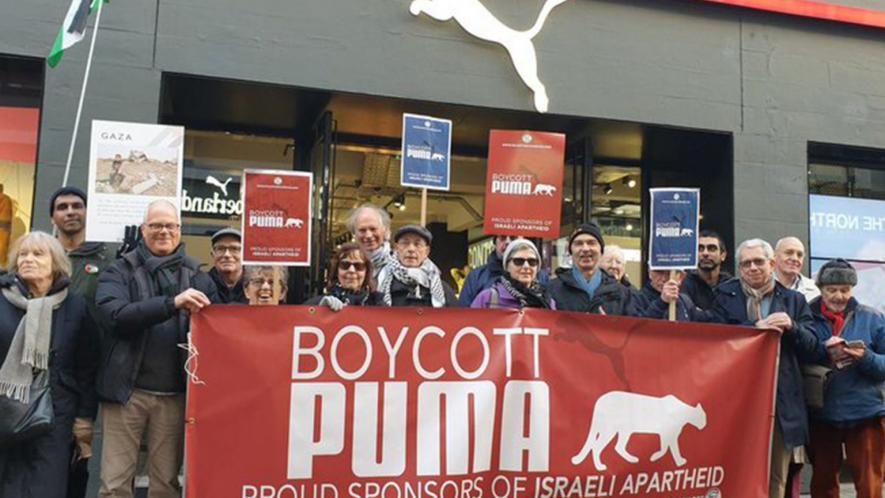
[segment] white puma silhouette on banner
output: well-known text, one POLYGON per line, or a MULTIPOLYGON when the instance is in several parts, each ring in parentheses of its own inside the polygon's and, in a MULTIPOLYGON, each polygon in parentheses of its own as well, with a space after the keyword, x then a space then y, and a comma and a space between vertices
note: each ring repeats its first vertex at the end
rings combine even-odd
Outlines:
POLYGON ((416 16, 424 13, 439 21, 447 21, 453 19, 468 33, 480 39, 500 44, 506 49, 518 74, 534 94, 534 105, 537 111, 543 113, 547 112, 549 101, 544 84, 540 80, 538 75, 536 50, 532 40, 541 30, 552 9, 568 0, 546 0, 534 25, 529 30, 523 31, 514 30, 500 21, 478 0, 413 0, 410 6, 410 12, 416 16))
POLYGON ((679 467, 686 463, 679 450, 678 439, 685 426, 689 424, 702 431, 706 425, 706 414, 701 405, 691 406, 672 395, 657 397, 619 391, 613 391, 605 394, 598 399, 594 407, 592 420, 586 441, 582 449, 572 459, 573 465, 580 465, 592 451, 594 465, 599 472, 603 471, 607 468, 601 461, 601 454, 608 444, 617 436, 616 452, 625 460, 631 463, 638 463, 639 459, 627 451, 627 445, 632 434, 657 434, 661 441, 661 448, 649 458, 653 462, 658 460, 670 452, 673 456, 675 462, 679 467))

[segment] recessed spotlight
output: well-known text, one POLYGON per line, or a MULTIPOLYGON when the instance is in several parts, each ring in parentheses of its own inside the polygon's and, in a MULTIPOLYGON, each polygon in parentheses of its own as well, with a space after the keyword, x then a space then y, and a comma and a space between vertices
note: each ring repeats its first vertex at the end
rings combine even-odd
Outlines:
POLYGON ((633 225, 628 223, 625 228, 626 228, 627 231, 632 231, 633 229, 633 225))
POLYGON ((635 188, 637 184, 636 180, 631 176, 626 176, 622 178, 622 182, 626 187, 631 188, 635 188))
POLYGON ((609 195, 613 193, 613 188, 611 184, 606 184, 603 189, 603 191, 605 195, 609 195))

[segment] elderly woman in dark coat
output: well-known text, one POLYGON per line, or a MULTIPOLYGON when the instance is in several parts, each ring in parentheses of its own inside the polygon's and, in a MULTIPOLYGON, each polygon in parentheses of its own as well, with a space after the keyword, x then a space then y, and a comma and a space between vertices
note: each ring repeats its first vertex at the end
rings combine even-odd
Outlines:
POLYGON ((69 465, 72 457, 71 442, 76 441, 83 457, 91 455, 92 422, 97 406, 94 388, 94 379, 97 366, 97 340, 95 327, 88 313, 85 300, 67 291, 71 266, 59 242, 46 233, 32 232, 16 240, 11 250, 8 272, 0 280, 0 395, 22 402, 29 402, 27 397, 36 372, 48 370, 50 390, 54 413, 54 425, 50 432, 19 442, 0 441, 0 496, 20 498, 64 498, 66 491, 69 465))
POLYGON ((335 311, 342 309, 345 305, 358 306, 384 306, 382 295, 377 292, 373 276, 373 266, 371 258, 355 243, 349 243, 341 246, 331 260, 327 280, 327 285, 324 294, 316 296, 305 303, 307 305, 324 305, 335 311))

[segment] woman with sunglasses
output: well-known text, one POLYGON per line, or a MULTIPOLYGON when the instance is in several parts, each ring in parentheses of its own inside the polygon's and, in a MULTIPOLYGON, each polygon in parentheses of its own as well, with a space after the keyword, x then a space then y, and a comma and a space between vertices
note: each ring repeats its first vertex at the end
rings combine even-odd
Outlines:
POLYGON ((554 300, 550 297, 543 285, 538 282, 538 275, 540 264, 540 255, 538 250, 532 242, 526 239, 520 238, 510 243, 504 253, 503 258, 505 273, 498 281, 489 288, 480 292, 471 304, 471 308, 512 308, 516 309, 529 308, 556 309, 554 300))
POLYGON ((375 283, 372 277, 373 270, 371 261, 358 244, 349 243, 341 246, 331 260, 331 267, 328 273, 327 287, 324 295, 317 296, 307 301, 305 305, 322 305, 327 306, 337 312, 346 305, 357 306, 384 306, 383 298, 381 294, 375 291, 375 283))

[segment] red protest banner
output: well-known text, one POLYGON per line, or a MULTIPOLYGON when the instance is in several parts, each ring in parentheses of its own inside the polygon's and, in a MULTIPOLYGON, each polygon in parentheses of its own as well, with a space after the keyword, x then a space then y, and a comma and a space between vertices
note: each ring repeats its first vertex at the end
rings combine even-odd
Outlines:
POLYGON ((501 234, 552 239, 559 237, 561 212, 565 135, 545 132, 491 130, 490 135, 484 215, 484 233, 489 234, 501 234))
POLYGON ((187 498, 432 498, 749 497, 767 497, 768 458, 779 334, 746 328, 633 319, 560 312, 497 310, 346 309, 338 313, 304 307, 212 307, 192 317, 192 341, 198 352, 197 382, 189 385, 186 439, 187 498))
POLYGON ((311 197, 312 174, 303 172, 267 170, 245 170, 243 174, 244 201, 244 210, 242 218, 243 264, 274 264, 294 266, 306 266, 310 264, 311 230, 311 197))

